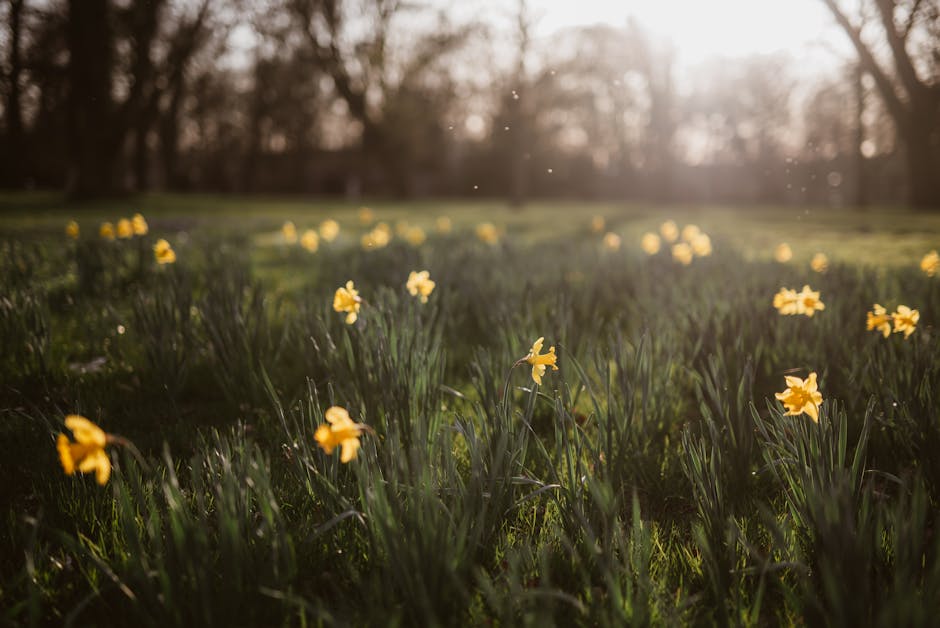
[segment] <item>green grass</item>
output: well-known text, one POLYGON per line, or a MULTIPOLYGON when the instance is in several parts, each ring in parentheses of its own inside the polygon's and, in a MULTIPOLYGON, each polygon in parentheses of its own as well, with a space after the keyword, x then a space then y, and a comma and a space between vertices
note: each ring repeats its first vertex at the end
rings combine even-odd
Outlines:
POLYGON ((940 216, 895 210, 659 207, 607 204, 537 203, 519 212, 493 202, 370 203, 380 220, 423 225, 430 239, 418 248, 396 239, 383 250, 361 251, 357 204, 161 195, 68 208, 55 195, 0 196, 0 431, 5 459, 0 530, 0 606, 4 623, 21 625, 677 625, 929 625, 940 610, 940 335, 940 282, 917 268, 921 255, 940 244, 940 216), (81 413, 137 447, 109 447, 115 472, 103 488, 91 476, 63 475, 54 440, 70 413, 81 413), (686 266, 638 251, 639 236, 669 218, 699 225, 711 235, 716 253, 686 266), (319 449, 313 435, 330 405, 340 405, 369 427, 358 459, 346 465, 319 449), (819 423, 787 416, 772 394, 784 388, 784 375, 817 372, 824 400, 819 423), (865 312, 875 303, 916 306, 922 317, 911 339, 865 331, 865 312), (289 218, 303 231, 329 216, 341 222, 341 237, 313 254, 283 244, 279 226, 289 218), (778 315, 770 303, 776 290, 810 283, 827 306, 814 317, 778 315), (97 223, 144 212, 152 232, 141 239, 108 243, 96 238, 97 223), (557 348, 559 368, 534 386, 528 365, 512 368, 540 335, 557 348), (333 291, 351 278, 367 302, 354 326, 332 309, 333 291), (438 285, 424 306, 403 289, 409 271, 427 268, 438 285), (595 213, 625 239, 621 251, 605 251, 587 225, 595 213), (179 256, 175 266, 156 267, 150 248, 157 237, 167 237, 179 256), (506 232, 498 246, 477 242, 472 227, 489 219, 506 232), (771 249, 784 240, 795 249, 792 263, 773 263, 771 249), (827 274, 812 273, 807 261, 818 250, 831 257, 827 274), (78 243, 64 238, 64 222, 73 217, 83 226, 78 243), (452 234, 433 233, 439 214, 453 218, 452 234))

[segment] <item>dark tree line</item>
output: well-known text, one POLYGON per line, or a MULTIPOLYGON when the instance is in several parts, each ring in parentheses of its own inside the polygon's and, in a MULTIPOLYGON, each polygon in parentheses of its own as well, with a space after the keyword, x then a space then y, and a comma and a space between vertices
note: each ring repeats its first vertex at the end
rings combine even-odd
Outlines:
POLYGON ((678 85, 674 48, 637 25, 573 27, 545 39, 534 36, 537 21, 525 0, 510 5, 502 20, 459 22, 444 12, 402 0, 2 0, 0 186, 62 188, 74 199, 152 189, 398 195, 503 195, 518 205, 533 195, 708 201, 850 203, 907 201, 921 207, 940 207, 940 0, 865 0, 857 12, 834 0, 823 0, 857 54, 837 69, 811 79, 798 75, 787 57, 776 55, 701 63, 691 84, 678 85))

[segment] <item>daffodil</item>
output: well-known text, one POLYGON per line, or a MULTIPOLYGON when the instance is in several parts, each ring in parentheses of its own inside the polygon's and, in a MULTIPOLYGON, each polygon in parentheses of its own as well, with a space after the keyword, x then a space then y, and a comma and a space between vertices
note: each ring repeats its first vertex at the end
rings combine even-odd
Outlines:
POLYGON ((786 408, 785 416, 795 416, 805 413, 814 421, 818 423, 818 417, 819 405, 823 402, 822 395, 818 390, 816 373, 812 372, 805 380, 792 376, 785 376, 787 390, 775 394, 776 399, 780 400, 786 408))
POLYGON ((774 258, 777 262, 781 263, 785 263, 789 261, 792 257, 793 253, 791 247, 786 243, 781 243, 775 248, 774 253, 774 258))
POLYGON ((681 239, 691 244, 701 233, 700 229, 697 225, 693 224, 689 224, 682 228, 681 235, 681 239))
POLYGON ((683 265, 690 265, 693 259, 693 249, 688 243, 683 242, 672 245, 672 256, 675 261, 677 261, 683 265))
POLYGON ((149 231, 149 225, 141 213, 135 213, 131 220, 134 235, 141 236, 146 235, 149 231))
POLYGON ((420 226, 411 226, 404 232, 404 238, 413 246, 417 247, 424 243, 426 239, 426 233, 420 226))
POLYGON ((176 260, 176 255, 168 241, 161 238, 154 245, 153 249, 157 263, 161 265, 174 263, 176 260))
POLYGON ((673 243, 678 239, 679 231, 676 223, 672 220, 666 220, 660 227, 660 233, 665 241, 669 243, 673 243))
POLYGON ((808 285, 804 285, 803 290, 797 295, 798 299, 797 314, 804 314, 808 317, 813 317, 816 311, 820 311, 825 309, 825 305, 820 299, 820 291, 812 291, 808 285))
POLYGON ((361 245, 365 250, 382 248, 388 245, 391 239, 391 231, 385 223, 379 223, 374 229, 362 236, 361 241, 361 245))
POLYGON ((99 228, 99 236, 106 240, 113 241, 115 238, 115 233, 113 224, 110 222, 103 222, 99 228))
POLYGON ((406 284, 406 288, 412 296, 418 296, 422 303, 427 303, 429 296, 434 289, 436 285, 434 281, 430 279, 429 271, 424 270, 419 272, 412 271, 409 276, 406 284))
POLYGON ((648 255, 654 255, 659 252, 661 245, 660 237, 651 232, 646 232, 641 239, 641 249, 648 255))
POLYGON ((334 297, 333 307, 336 312, 346 312, 347 315, 345 320, 346 324, 352 324, 356 322, 362 301, 357 290, 355 289, 353 281, 349 280, 344 287, 341 287, 336 290, 334 297))
POLYGON ((489 222, 484 222, 477 225, 476 230, 477 238, 484 243, 492 245, 497 243, 499 239, 499 235, 496 226, 489 222))
POLYGON ((295 225, 292 221, 286 221, 283 225, 281 230, 284 240, 287 244, 295 244, 297 241, 297 233, 295 225))
POLYGON ((134 235, 134 231, 132 223, 129 219, 123 218, 118 221, 116 229, 118 238, 125 239, 129 239, 134 235))
POLYGON ((358 215, 360 223, 364 225, 371 225, 375 219, 375 215, 372 209, 365 207, 360 208, 358 215))
POLYGON ((604 231, 605 225, 605 220, 603 216, 599 215, 592 216, 590 227, 591 225, 591 231, 595 233, 600 233, 604 231))
POLYGON ((932 250, 923 257, 920 263, 921 270, 926 274, 931 277, 935 276, 940 270, 940 255, 936 250, 932 250))
POLYGON ((105 446, 112 441, 112 437, 88 419, 79 415, 70 415, 65 418, 65 426, 71 431, 75 442, 70 441, 67 435, 63 433, 59 433, 56 444, 61 464, 65 473, 70 476, 77 470, 82 473, 89 473, 94 472, 97 482, 101 485, 107 484, 111 471, 110 459, 105 451, 105 446))
POLYGON ((66 235, 70 238, 74 240, 79 238, 80 232, 80 228, 78 223, 74 220, 70 220, 67 224, 65 230, 66 235))
POLYGON ((317 251, 319 247, 319 240, 320 238, 316 230, 308 229, 301 235, 300 242, 301 246, 309 252, 313 253, 317 251))
POLYGON ((335 220, 331 219, 327 219, 320 224, 319 229, 319 234, 325 242, 333 242, 338 237, 340 230, 340 224, 335 220))
POLYGON ((540 337, 534 343, 529 353, 523 360, 532 366, 532 377, 535 383, 540 385, 547 366, 551 366, 553 370, 558 370, 556 363, 557 357, 555 353, 555 348, 553 345, 546 354, 540 354, 545 337, 540 337))
POLYGON ((440 216, 435 220, 435 225, 437 232, 443 234, 447 234, 451 232, 453 227, 452 222, 450 218, 446 216, 440 216))
POLYGON ((798 308, 799 295, 795 290, 787 288, 781 288, 779 292, 774 295, 773 306, 783 315, 792 315, 797 314, 799 307, 798 308))
POLYGON ((899 305, 896 310, 892 315, 894 326, 894 332, 899 333, 903 332, 905 340, 916 330, 916 326, 919 320, 919 311, 904 305, 899 305))
POLYGON ((621 236, 613 232, 609 232, 604 235, 603 241, 603 245, 605 249, 612 251, 616 251, 620 249, 622 242, 621 236))
POLYGON ((706 257, 712 254, 712 245, 710 237, 707 234, 699 232, 690 242, 694 255, 701 257, 706 257))
POLYGON ((824 253, 820 252, 815 254, 810 263, 811 269, 818 273, 823 273, 827 272, 829 265, 829 259, 824 253))
POLYGON ((338 406, 333 406, 325 411, 324 416, 328 424, 320 425, 315 433, 315 440, 327 455, 331 455, 336 447, 341 447, 341 455, 340 459, 342 463, 347 463, 356 458, 360 445, 360 437, 363 431, 367 429, 365 425, 356 423, 351 419, 347 410, 338 406))
POLYGON ((882 333, 886 339, 891 333, 891 316, 887 314, 886 310, 882 305, 875 303, 872 311, 867 312, 867 321, 866 326, 868 331, 876 330, 882 333))

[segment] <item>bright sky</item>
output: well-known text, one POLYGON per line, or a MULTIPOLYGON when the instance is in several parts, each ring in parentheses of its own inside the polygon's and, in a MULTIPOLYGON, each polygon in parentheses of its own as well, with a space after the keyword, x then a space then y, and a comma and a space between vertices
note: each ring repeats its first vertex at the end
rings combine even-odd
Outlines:
MULTIPOLYGON (((787 51, 798 61, 835 61, 834 51, 847 52, 848 44, 843 34, 837 30, 830 15, 821 0, 528 0, 529 9, 537 19, 536 30, 539 35, 546 36, 562 28, 601 22, 615 26, 624 25, 631 16, 652 33, 672 41, 678 52, 680 66, 693 66, 707 57, 730 56, 787 51)), ((515 0, 476 0, 483 9, 482 16, 491 11, 494 19, 505 23, 513 19, 517 4, 515 0)), ((454 6, 457 0, 437 0, 440 4, 454 6)))

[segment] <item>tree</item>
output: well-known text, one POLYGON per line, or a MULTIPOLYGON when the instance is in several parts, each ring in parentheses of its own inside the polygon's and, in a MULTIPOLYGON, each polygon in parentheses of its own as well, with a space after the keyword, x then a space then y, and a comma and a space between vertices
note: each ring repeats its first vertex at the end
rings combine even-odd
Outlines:
POLYGON ((940 208, 940 0, 869 0, 874 4, 880 27, 881 42, 886 43, 894 70, 893 74, 879 59, 876 47, 863 24, 854 23, 836 0, 823 0, 839 25, 852 42, 864 70, 872 76, 904 146, 909 190, 909 201, 913 206, 923 208, 940 208))

